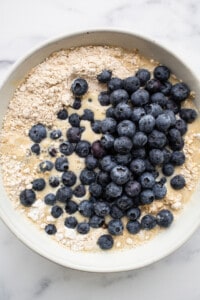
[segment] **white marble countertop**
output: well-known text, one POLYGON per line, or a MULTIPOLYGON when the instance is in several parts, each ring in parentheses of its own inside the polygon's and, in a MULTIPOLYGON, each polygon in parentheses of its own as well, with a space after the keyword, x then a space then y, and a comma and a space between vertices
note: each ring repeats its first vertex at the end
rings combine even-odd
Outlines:
MULTIPOLYGON (((200 76, 200 2, 196 0, 185 0, 181 1, 167 0, 143 0, 139 1, 123 0, 96 1, 88 0, 83 1, 77 0, 70 1, 64 0, 5 0, 0 2, 0 82, 4 78, 11 65, 21 56, 33 47, 51 37, 76 30, 80 30, 99 27, 119 27, 143 34, 161 43, 171 49, 188 62, 200 76)), ((170 300, 200 300, 200 229, 193 235, 187 243, 174 253, 161 261, 143 269, 139 270, 113 274, 99 274, 85 273, 64 268, 48 261, 34 253, 20 242, 7 228, 0 220, 0 300, 31 300, 36 299, 40 300, 63 299, 119 299, 125 297, 140 300, 155 299, 170 300)))

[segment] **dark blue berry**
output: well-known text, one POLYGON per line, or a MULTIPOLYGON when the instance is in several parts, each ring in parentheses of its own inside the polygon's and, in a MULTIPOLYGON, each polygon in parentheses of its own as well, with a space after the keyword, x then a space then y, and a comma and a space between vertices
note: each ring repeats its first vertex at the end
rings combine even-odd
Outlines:
POLYGON ((162 108, 159 104, 156 103, 153 103, 145 105, 145 109, 146 113, 151 115, 155 118, 161 114, 163 113, 163 109, 162 108))
POLYGON ((122 221, 117 219, 115 220, 113 220, 109 221, 108 226, 108 232, 113 235, 121 235, 123 232, 124 227, 122 221))
POLYGON ((91 123, 91 127, 94 132, 98 134, 101 133, 101 121, 99 120, 95 120, 95 121, 91 123))
POLYGON ((106 111, 106 117, 112 117, 113 119, 114 115, 114 107, 110 106, 112 107, 109 107, 106 111))
POLYGON ((87 155, 89 156, 86 156, 85 160, 85 164, 87 168, 87 169, 91 170, 95 170, 93 169, 97 168, 98 164, 98 160, 92 155, 87 155))
POLYGON ((58 189, 56 193, 56 200, 61 201, 59 202, 65 203, 71 199, 73 193, 70 187, 62 187, 58 189))
POLYGON ((156 182, 153 188, 154 196, 155 194, 155 199, 161 199, 165 197, 167 193, 167 189, 165 185, 159 182, 157 184, 156 182))
POLYGON ((51 210, 51 214, 54 218, 58 218, 63 214, 63 210, 60 206, 56 205, 54 206, 53 206, 51 210))
POLYGON ((46 160, 42 162, 39 164, 40 169, 42 172, 51 171, 52 170, 54 165, 51 161, 46 160))
POLYGON ((136 74, 136 77, 139 79, 141 87, 142 86, 144 86, 148 80, 149 80, 151 76, 150 72, 146 69, 139 69, 136 74))
POLYGON ((171 91, 172 85, 169 81, 164 81, 166 82, 162 82, 160 86, 160 92, 162 92, 165 96, 169 96, 171 91))
POLYGON ((32 183, 32 188, 36 191, 41 191, 45 188, 46 184, 44 179, 42 178, 38 178, 40 179, 35 179, 32 183))
POLYGON ((167 109, 168 109, 174 112, 174 114, 176 114, 180 111, 181 105, 182 104, 178 103, 171 99, 168 99, 166 105, 165 105, 167 109))
POLYGON ((155 148, 162 149, 167 143, 167 139, 165 134, 164 133, 157 130, 153 130, 149 135, 148 138, 148 144, 150 148, 155 148))
POLYGON ((140 216, 141 215, 141 211, 140 208, 130 208, 126 213, 127 216, 129 220, 133 221, 137 220, 140 216))
POLYGON ((173 221, 174 218, 172 213, 168 210, 166 209, 161 210, 156 216, 157 224, 162 227, 167 228, 170 226, 173 221))
POLYGON ((110 184, 111 179, 109 174, 106 172, 100 171, 98 174, 97 179, 98 183, 102 185, 104 188, 109 182, 110 184))
POLYGON ((81 115, 81 120, 86 120, 92 122, 94 121, 94 112, 89 109, 84 109, 84 112, 82 116, 81 115))
POLYGON ((113 182, 109 183, 106 187, 106 196, 110 198, 115 198, 119 197, 122 193, 122 187, 118 185, 113 182))
POLYGON ((149 158, 150 162, 154 165, 159 165, 163 163, 164 159, 164 155, 162 150, 158 149, 154 149, 156 148, 152 149, 149 152, 149 158))
POLYGON ((70 115, 68 120, 72 127, 79 127, 80 125, 80 116, 76 113, 74 113, 70 115))
POLYGON ((101 125, 101 129, 102 133, 114 133, 116 129, 117 123, 115 119, 111 118, 104 118, 106 119, 102 120, 101 125))
POLYGON ((135 221, 128 221, 126 225, 126 229, 127 229, 129 233, 133 234, 137 234, 140 230, 141 229, 141 225, 137 220, 135 221))
POLYGON ((154 129, 155 123, 155 118, 151 115, 148 114, 148 115, 143 116, 139 121, 139 130, 145 133, 150 133, 154 129))
POLYGON ((73 144, 68 141, 64 141, 66 142, 61 143, 59 147, 60 152, 65 155, 69 156, 70 155, 74 152, 75 147, 74 144, 73 144))
POLYGON ((119 154, 115 155, 115 159, 117 163, 117 164, 122 165, 129 165, 129 164, 131 161, 132 157, 130 153, 126 154, 119 154))
POLYGON ((169 149, 165 148, 161 151, 163 151, 164 159, 163 163, 165 164, 170 162, 171 158, 171 151, 169 149))
POLYGON ((121 102, 123 103, 119 103, 115 108, 114 113, 115 118, 117 121, 126 120, 130 118, 132 114, 132 110, 130 106, 128 104, 121 102))
POLYGON ((170 126, 175 126, 176 122, 176 117, 173 111, 168 109, 166 109, 164 113, 166 115, 170 118, 170 124, 171 122, 170 126))
POLYGON ((130 173, 129 169, 125 166, 122 166, 118 165, 113 168, 112 169, 110 173, 111 178, 113 182, 119 185, 123 185, 124 184, 128 181, 130 177, 130 173))
POLYGON ((94 211, 97 216, 104 217, 108 215, 109 215, 110 211, 110 206, 105 202, 98 202, 94 204, 94 211))
POLYGON ((165 176, 171 176, 174 172, 174 166, 170 163, 166 163, 168 164, 164 164, 162 168, 162 171, 165 176))
POLYGON ((131 180, 127 182, 124 189, 126 193, 129 197, 134 197, 139 195, 141 191, 141 185, 138 181, 132 180, 131 180))
POLYGON ((133 206, 133 199, 124 194, 121 197, 117 198, 116 203, 119 208, 123 211, 125 211, 133 206))
POLYGON ((89 232, 90 228, 89 224, 85 222, 81 222, 77 225, 77 229, 78 233, 83 234, 87 234, 89 232))
POLYGON ((44 200, 45 204, 50 205, 54 205, 56 202, 56 196, 52 193, 47 194, 44 198, 44 200))
POLYGON ((60 182, 59 178, 55 176, 51 176, 49 179, 49 184, 51 187, 55 187, 59 186, 60 182))
POLYGON ((76 228, 76 227, 78 223, 76 218, 72 216, 68 217, 67 217, 64 222, 64 225, 68 228, 72 229, 76 228))
POLYGON ((172 99, 176 101, 178 103, 179 103, 187 99, 190 93, 190 90, 188 86, 184 83, 176 83, 176 84, 172 86, 171 91, 171 95, 172 99))
POLYGON ((177 175, 173 177, 170 181, 170 183, 173 189, 178 190, 182 189, 186 184, 185 178, 181 175, 177 175))
POLYGON ((155 170, 155 166, 151 164, 152 163, 148 160, 150 159, 146 159, 144 160, 145 164, 145 170, 149 172, 154 172, 155 170))
POLYGON ((80 198, 84 196, 85 196, 86 192, 85 186, 81 184, 79 185, 78 185, 74 188, 73 192, 74 196, 80 198))
POLYGON ((47 133, 45 126, 41 124, 39 124, 32 126, 32 127, 29 131, 29 136, 33 142, 38 143, 40 143, 45 137, 46 139, 47 133))
POLYGON ((136 129, 136 127, 134 123, 129 120, 124 120, 119 123, 118 122, 117 128, 117 132, 119 136, 122 136, 133 137, 135 133, 136 129))
POLYGON ((92 183, 89 187, 89 191, 91 195, 97 198, 99 198, 101 196, 102 192, 102 186, 100 184, 96 183, 92 183))
POLYGON ((67 200, 65 207, 65 211, 69 214, 73 214, 78 210, 78 206, 76 202, 71 200, 69 200, 68 202, 67 200))
POLYGON ((145 171, 146 167, 145 161, 142 159, 137 158, 137 159, 132 160, 131 164, 130 165, 130 169, 132 173, 133 171, 133 174, 137 176, 138 175, 142 174, 145 171))
POLYGON ((132 157, 133 159, 138 158, 142 159, 146 157, 146 151, 144 147, 140 148, 134 148, 133 146, 132 153, 131 151, 132 157))
POLYGON ((139 107, 144 105, 148 103, 149 101, 149 95, 148 91, 147 91, 143 89, 140 89, 138 90, 133 93, 132 93, 131 97, 131 101, 134 106, 139 106, 139 107))
POLYGON ((40 145, 36 143, 31 146, 31 151, 37 155, 41 154, 40 153, 40 145))
POLYGON ((68 170, 69 164, 68 159, 64 157, 58 157, 55 162, 55 169, 58 171, 63 172, 68 170))
POLYGON ((132 112, 131 120, 134 122, 138 122, 141 118, 142 117, 146 114, 146 113, 143 107, 134 107, 132 111, 132 112))
POLYGON ((173 153, 172 151, 171 158, 171 163, 176 166, 182 166, 180 165, 184 164, 185 160, 185 154, 183 152, 179 151, 174 151, 173 153))
POLYGON ((112 71, 108 70, 104 70, 99 74, 97 76, 97 80, 101 83, 105 83, 109 82, 112 76, 112 71))
POLYGON ((144 133, 140 131, 137 131, 134 136, 133 139, 133 144, 134 148, 140 148, 146 145, 146 144, 148 140, 147 135, 144 133))
POLYGON ((102 250, 107 250, 112 248, 114 243, 112 236, 108 234, 103 234, 105 235, 101 235, 98 239, 97 243, 102 250))
POLYGON ((148 81, 147 82, 145 86, 145 89, 151 94, 156 93, 160 91, 161 84, 159 80, 155 79, 151 79, 148 81))
POLYGON ((62 134, 61 130, 58 129, 56 130, 51 131, 50 136, 50 138, 54 140, 59 139, 62 135, 62 134))
POLYGON ((23 190, 20 194, 20 203, 24 206, 29 207, 34 203, 36 199, 36 195, 34 191, 31 189, 27 189, 23 190))
POLYGON ((178 119, 177 121, 176 119, 175 128, 182 134, 180 135, 184 135, 187 131, 187 124, 184 120, 180 119, 178 119))
POLYGON ((124 80, 124 89, 130 94, 131 94, 140 88, 140 82, 139 78, 135 76, 130 76, 132 77, 129 77, 125 79, 124 80))
POLYGON ((159 92, 152 94, 151 97, 151 102, 154 103, 159 104, 162 108, 166 106, 168 100, 164 94, 159 92))
POLYGON ((124 212, 116 205, 112 205, 111 208, 110 212, 110 216, 114 219, 120 219, 124 216, 124 212))
POLYGON ((110 103, 114 106, 118 105, 120 103, 127 103, 129 98, 128 92, 123 89, 116 89, 118 90, 114 90, 110 95, 110 103))
POLYGON ((93 170, 83 169, 80 174, 80 179, 81 183, 85 185, 89 185, 94 182, 95 182, 96 178, 96 174, 93 170))
POLYGON ((154 185, 155 183, 155 179, 152 173, 148 172, 144 172, 140 177, 140 183, 142 187, 143 188, 147 189, 151 189, 154 185))
POLYGON ((110 172, 117 164, 114 157, 109 155, 105 156, 100 160, 99 165, 102 170, 108 172, 110 172))
POLYGON ((76 146, 75 150, 76 154, 80 157, 86 157, 90 152, 91 144, 87 141, 81 140, 83 141, 79 141, 76 146))
POLYGON ((75 98, 74 103, 73 101, 72 108, 76 110, 77 110, 81 108, 81 99, 79 98, 75 98))
POLYGON ((184 108, 180 110, 179 114, 181 118, 182 119, 187 123, 192 123, 197 117, 197 113, 194 109, 184 108))
POLYGON ((108 88, 110 92, 111 90, 111 92, 115 90, 122 89, 123 87, 123 80, 119 78, 115 77, 113 77, 108 83, 108 88))
POLYGON ((90 217, 89 222, 90 227, 94 228, 98 228, 102 227, 105 221, 104 218, 96 215, 94 215, 90 217))
POLYGON ((63 173, 62 176, 62 181, 65 186, 72 186, 76 183, 77 177, 74 172, 70 171, 67 171, 63 173))
POLYGON ((178 150, 176 151, 182 150, 182 149, 184 145, 184 141, 181 135, 180 131, 174 128, 173 128, 169 130, 168 135, 169 145, 171 149, 175 151, 178 150))
POLYGON ((86 80, 81 78, 78 78, 74 80, 71 86, 72 93, 76 96, 81 96, 85 94, 88 90, 88 84, 86 80))
POLYGON ((122 154, 126 154, 130 152, 132 148, 133 144, 130 138, 129 138, 125 136, 121 136, 121 137, 115 139, 114 144, 114 148, 117 153, 122 154))
POLYGON ((158 66, 155 68, 153 73, 155 78, 162 82, 165 81, 167 81, 169 79, 171 71, 170 72, 169 68, 163 65, 162 66, 158 66))
POLYGON ((106 106, 110 105, 110 93, 106 91, 102 91, 98 96, 98 100, 99 102, 102 106, 106 106))
POLYGON ((101 138, 100 143, 101 141, 101 145, 106 149, 109 149, 113 147, 114 143, 114 139, 113 135, 109 134, 110 133, 105 133, 101 138))
POLYGON ((50 235, 52 235, 56 233, 57 231, 56 226, 53 224, 49 224, 45 226, 45 232, 50 235))
POLYGON ((66 109, 64 109, 60 110, 57 114, 57 118, 61 120, 66 120, 68 117, 68 113, 66 109))
POLYGON ((141 204, 145 205, 148 204, 152 203, 154 201, 155 197, 154 192, 150 189, 147 189, 143 190, 140 194, 140 200, 141 204))
POLYGON ((142 216, 141 223, 141 228, 146 230, 150 230, 154 228, 156 225, 157 224, 156 219, 153 215, 149 214, 145 215, 143 218, 142 216))
POLYGON ((170 114, 162 113, 164 114, 160 114, 156 119, 156 126, 159 131, 166 132, 169 128, 171 125, 171 119, 169 115, 170 114))
POLYGON ((82 134, 81 128, 77 127, 72 127, 68 129, 66 134, 67 138, 70 143, 78 143, 80 141, 81 137, 81 132, 82 134))

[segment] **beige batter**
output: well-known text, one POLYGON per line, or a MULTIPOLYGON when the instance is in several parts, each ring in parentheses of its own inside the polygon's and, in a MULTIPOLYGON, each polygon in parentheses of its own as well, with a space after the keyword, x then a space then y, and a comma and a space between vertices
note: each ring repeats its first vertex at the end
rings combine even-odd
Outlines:
MULTIPOLYGON (((56 116, 58 111, 63 107, 67 107, 69 115, 74 112, 81 114, 86 107, 94 111, 95 119, 103 119, 107 108, 100 105, 97 99, 99 91, 106 90, 106 85, 97 83, 96 76, 104 69, 110 69, 116 77, 125 78, 134 74, 138 69, 143 67, 152 71, 158 63, 140 56, 137 51, 131 52, 119 48, 99 47, 84 47, 60 51, 53 54, 42 63, 34 68, 27 77, 19 86, 15 92, 8 109, 1 134, 0 155, 4 185, 7 192, 15 207, 37 225, 41 230, 42 234, 46 234, 43 229, 49 223, 56 224, 57 232, 52 238, 75 251, 82 250, 99 250, 96 241, 100 235, 108 231, 102 228, 96 229, 91 228, 89 234, 85 235, 78 234, 75 230, 69 229, 64 226, 64 220, 67 216, 67 212, 55 220, 50 214, 51 207, 46 205, 43 200, 45 195, 50 192, 56 193, 57 188, 51 188, 48 184, 48 176, 55 175, 59 176, 63 174, 54 169, 50 172, 40 173, 38 166, 45 158, 54 162, 55 158, 50 157, 47 150, 50 145, 59 148, 60 141, 53 141, 48 137, 40 143, 42 151, 39 157, 31 153, 30 148, 33 143, 28 136, 28 131, 34 125, 40 122, 50 129, 62 129, 64 141, 67 128, 72 126, 66 121, 58 120, 56 116), (19 202, 19 194, 23 189, 32 187, 31 180, 43 177, 46 181, 47 185, 44 191, 36 192, 38 198, 31 208, 23 208, 19 202), (83 97, 81 110, 75 111, 70 106, 73 102, 73 97, 70 91, 72 81, 79 76, 86 79, 89 85, 88 93, 83 97)), ((143 207, 142 215, 148 212, 155 214, 161 209, 168 208, 172 210, 175 215, 175 221, 178 213, 189 199, 197 183, 200 173, 200 168, 197 163, 200 159, 200 121, 198 118, 194 123, 188 126, 188 131, 185 137, 185 145, 184 150, 186 157, 186 161, 184 165, 176 169, 176 173, 185 175, 187 183, 186 187, 180 191, 175 191, 167 184, 167 194, 164 199, 143 207)), ((141 230, 138 235, 131 235, 125 229, 123 236, 114 237, 116 248, 133 247, 149 239, 161 230, 157 227, 150 231, 141 230)), ((74 154, 67 157, 69 161, 69 169, 75 172, 79 176, 80 172, 84 167, 84 159, 74 154)), ((81 125, 86 128, 81 137, 92 142, 100 138, 100 135, 93 132, 88 121, 81 121, 81 125)), ((193 107, 192 98, 184 102, 184 107, 193 107)), ((88 198, 89 193, 82 198, 72 197, 77 203, 88 198)), ((85 220, 80 214, 76 213, 77 220, 85 220)), ((170 81, 177 82, 175 76, 171 76, 170 81)), ((62 203, 57 204, 64 208, 62 203)))

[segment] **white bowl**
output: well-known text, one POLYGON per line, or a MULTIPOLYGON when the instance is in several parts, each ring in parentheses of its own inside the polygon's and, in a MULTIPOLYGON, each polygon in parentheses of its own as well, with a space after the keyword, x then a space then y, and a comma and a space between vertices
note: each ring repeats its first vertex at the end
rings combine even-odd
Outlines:
MULTIPOLYGON (((200 191, 200 183, 194 192, 191 199, 185 207, 178 220, 167 230, 163 231, 154 238, 145 244, 136 248, 130 250, 116 251, 101 251, 97 253, 77 252, 73 252, 62 247, 54 241, 48 236, 42 234, 35 226, 31 224, 14 209, 3 187, 2 179, 0 179, 0 216, 13 233, 23 242, 32 249, 41 255, 61 265, 76 269, 95 272, 110 272, 130 270, 142 267, 150 264, 162 258, 171 253, 185 242, 197 228, 200 222, 200 203, 199 199, 200 191)), ((176 73, 177 77, 188 83, 191 89, 195 91, 198 99, 200 95, 200 85, 197 78, 189 68, 182 62, 175 55, 159 45, 147 39, 132 33, 113 30, 94 30, 96 31, 83 32, 57 38, 47 42, 30 53, 14 65, 14 66, 4 82, 0 91, 1 106, 0 117, 1 125, 2 120, 14 91, 20 82, 34 66, 40 63, 53 52, 65 48, 88 45, 107 45, 118 46, 130 49, 138 48, 143 55, 157 60, 162 63, 170 67, 173 73, 176 73)), ((196 106, 199 107, 200 103, 196 102, 196 106)))

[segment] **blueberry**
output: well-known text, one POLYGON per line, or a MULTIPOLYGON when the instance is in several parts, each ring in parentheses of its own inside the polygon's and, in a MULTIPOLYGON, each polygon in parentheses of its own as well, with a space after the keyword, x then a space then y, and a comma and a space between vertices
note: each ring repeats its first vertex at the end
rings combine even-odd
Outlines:
POLYGON ((175 126, 176 122, 176 117, 173 111, 169 109, 166 109, 164 113, 165 114, 170 118, 170 124, 171 122, 170 126, 175 126))
POLYGON ((100 167, 103 171, 110 172, 117 164, 114 157, 109 155, 105 156, 101 159, 99 163, 100 167))
POLYGON ((32 186, 33 190, 37 191, 41 191, 45 188, 46 184, 44 179, 42 178, 38 178, 40 179, 36 179, 32 182, 32 186))
POLYGON ((132 173, 133 171, 133 174, 137 176, 138 175, 142 174, 145 170, 146 168, 145 161, 142 159, 137 158, 137 159, 132 160, 131 164, 130 165, 130 169, 132 173))
POLYGON ((129 220, 133 221, 137 220, 140 216, 141 215, 141 211, 140 208, 130 208, 126 213, 127 216, 129 220))
POLYGON ((102 250, 107 250, 112 248, 114 243, 112 236, 108 234, 103 234, 105 235, 101 235, 98 239, 97 243, 102 250))
POLYGON ((144 86, 148 80, 149 80, 151 76, 150 72, 146 69, 139 69, 136 74, 136 77, 139 79, 141 87, 142 86, 144 86))
POLYGON ((148 103, 149 101, 149 95, 148 91, 147 91, 143 89, 140 89, 138 90, 133 93, 132 93, 131 97, 131 101, 134 106, 139 106, 139 107, 144 105, 148 103))
POLYGON ((93 169, 97 168, 98 164, 98 160, 92 155, 87 155, 89 156, 86 156, 85 160, 85 164, 87 168, 87 169, 91 170, 95 170, 93 169))
POLYGON ((165 108, 168 100, 164 94, 160 92, 158 92, 151 95, 151 102, 154 103, 158 104, 163 108, 164 106, 165 108))
POLYGON ((106 187, 106 196, 110 198, 115 198, 119 197, 122 193, 122 187, 118 185, 113 182, 109 183, 106 187))
POLYGON ((54 165, 51 161, 46 160, 42 162, 39 164, 40 169, 42 172, 51 171, 52 170, 54 165))
POLYGON ((123 103, 119 103, 115 108, 114 113, 115 118, 117 121, 126 120, 130 118, 132 114, 132 110, 128 104, 121 102, 123 103))
POLYGON ((81 137, 81 132, 82 134, 81 128, 76 127, 72 127, 68 129, 66 134, 67 138, 70 143, 78 143, 80 141, 81 137))
POLYGON ((81 78, 78 78, 74 80, 71 86, 72 93, 76 96, 81 96, 85 94, 88 90, 88 84, 86 80, 81 78))
POLYGON ((164 164, 162 168, 162 171, 165 176, 171 176, 174 172, 174 166, 170 163, 166 163, 168 164, 164 164))
POLYGON ((166 96, 170 95, 171 90, 172 86, 172 84, 168 81, 164 81, 166 82, 162 82, 160 86, 160 92, 161 92, 166 96))
POLYGON ((69 156, 70 155, 74 152, 75 147, 74 144, 73 144, 68 141, 64 141, 66 142, 61 143, 59 147, 60 152, 65 155, 69 156))
POLYGON ((155 68, 153 73, 155 78, 162 82, 165 81, 167 81, 169 79, 171 71, 170 72, 169 68, 163 65, 162 66, 158 66, 155 68))
POLYGON ((134 122, 138 122, 141 118, 142 117, 147 113, 145 112, 144 108, 140 107, 134 107, 132 111, 131 121, 132 120, 134 122))
POLYGON ((139 124, 139 130, 145 133, 150 133, 154 129, 155 123, 155 118, 151 115, 148 114, 144 116, 140 119, 139 124))
POLYGON ((127 182, 124 189, 125 189, 126 194, 130 197, 134 197, 139 195, 141 191, 141 184, 137 181, 131 180, 127 182))
POLYGON ((149 189, 147 189, 143 190, 140 194, 140 200, 141 204, 145 205, 148 204, 152 203, 154 201, 155 197, 153 190, 149 189))
POLYGON ((96 174, 93 170, 83 169, 80 174, 80 179, 81 183, 85 185, 89 185, 94 182, 95 182, 96 178, 96 174))
POLYGON ((96 215, 94 215, 90 217, 89 222, 90 227, 94 228, 98 228, 102 227, 105 221, 104 222, 104 218, 96 215))
POLYGON ((72 127, 79 127, 80 125, 80 116, 76 113, 74 113, 70 115, 68 120, 72 127))
POLYGON ((45 204, 50 205, 54 205, 56 202, 56 196, 52 193, 47 194, 44 198, 44 200, 45 204))
POLYGON ((101 141, 101 146, 102 144, 103 148, 108 149, 112 148, 114 144, 114 139, 113 135, 109 134, 110 133, 105 133, 101 138, 100 143, 101 141))
POLYGON ((69 200, 68 202, 67 200, 65 207, 65 211, 69 214, 73 214, 78 210, 78 206, 76 202, 71 200, 69 200))
POLYGON ((58 218, 63 214, 63 210, 60 206, 56 205, 54 206, 53 206, 51 210, 51 214, 54 218, 58 218))
POLYGON ((173 221, 174 218, 172 213, 168 210, 166 209, 164 209, 160 211, 159 212, 156 217, 157 223, 158 225, 162 227, 167 228, 170 226, 173 221))
POLYGON ((111 92, 115 90, 122 89, 123 87, 123 80, 119 78, 115 77, 113 77, 108 83, 108 88, 110 92, 111 90, 111 92))
POLYGON ((149 214, 148 214, 144 216, 143 216, 141 220, 141 228, 146 230, 150 230, 154 228, 156 225, 156 219, 153 215, 149 214))
POLYGON ((115 159, 117 163, 117 164, 125 166, 123 165, 129 165, 130 161, 131 163, 132 156, 129 152, 128 154, 119 154, 115 155, 115 159))
POLYGON ((145 86, 145 89, 151 94, 156 93, 160 91, 161 84, 159 80, 155 79, 151 79, 148 81, 147 82, 145 86))
POLYGON ((162 149, 167 143, 167 139, 165 134, 164 133, 157 130, 153 130, 149 135, 148 138, 148 144, 150 148, 155 148, 162 149))
POLYGON ((163 151, 164 159, 163 163, 165 164, 170 162, 171 158, 171 151, 167 148, 165 148, 161 151, 163 151))
POLYGON ((76 183, 77 177, 74 172, 70 171, 67 171, 63 173, 62 176, 62 181, 65 186, 72 186, 76 183))
POLYGON ((95 121, 91 123, 91 127, 94 132, 98 134, 101 133, 101 121, 99 120, 95 120, 95 121))
POLYGON ((171 99, 168 99, 166 104, 166 108, 174 112, 174 114, 176 114, 180 111, 181 105, 182 104, 178 103, 171 99))
POLYGON ((119 185, 123 185, 124 184, 128 181, 130 177, 130 173, 129 169, 125 166, 122 166, 118 165, 113 168, 112 169, 110 173, 111 178, 113 182, 119 185))
POLYGON ((179 103, 187 99, 190 93, 190 90, 188 86, 184 83, 176 83, 176 84, 172 86, 171 92, 171 96, 173 100, 174 100, 178 103, 179 103))
POLYGON ((58 189, 56 193, 56 200, 61 201, 59 202, 65 203, 71 199, 73 193, 70 187, 62 187, 58 189))
POLYGON ((154 185, 155 183, 155 179, 152 173, 148 172, 144 172, 140 177, 140 183, 142 187, 143 188, 147 189, 151 189, 154 185))
POLYGON ((144 160, 145 166, 145 170, 149 172, 154 172, 155 170, 155 166, 153 165, 152 164, 149 160, 150 159, 146 159, 144 160))
POLYGON ((127 229, 129 233, 133 234, 137 234, 140 230, 141 228, 141 224, 137 221, 128 221, 126 225, 126 229, 127 229))
POLYGON ((80 157, 84 157, 88 156, 88 155, 90 152, 91 144, 87 141, 81 140, 83 141, 79 141, 76 146, 75 150, 76 154, 80 157))
POLYGON ((64 109, 60 110, 57 114, 57 118, 61 120, 66 120, 68 117, 68 113, 66 109, 64 109))
POLYGON ((163 183, 162 185, 159 181, 157 184, 156 182, 153 188, 153 190, 155 197, 155 199, 161 199, 165 197, 167 193, 167 189, 163 183))
POLYGON ((114 107, 110 106, 112 107, 109 107, 106 111, 106 117, 112 117, 113 119, 114 115, 114 107))
POLYGON ((102 185, 104 188, 109 182, 110 184, 111 179, 109 174, 106 172, 100 171, 98 174, 97 179, 98 183, 102 185))
POLYGON ((184 135, 187 131, 188 127, 187 129, 187 123, 182 119, 178 119, 177 121, 176 119, 175 128, 182 134, 180 135, 184 135))
POLYGON ((75 98, 74 103, 73 101, 72 108, 76 110, 77 110, 81 108, 81 99, 79 98, 75 98))
POLYGON ((62 134, 61 130, 57 129, 58 130, 54 130, 50 132, 50 138, 54 140, 59 139, 62 135, 62 134))
POLYGON ((134 148, 140 148, 146 145, 146 144, 148 140, 147 135, 144 133, 140 131, 137 131, 134 136, 133 139, 133 144, 134 148))
POLYGON ((107 106, 110 105, 110 93, 107 91, 103 91, 98 95, 98 99, 99 103, 103 106, 107 106))
POLYGON ((73 191, 74 196, 80 198, 84 196, 85 196, 86 192, 85 186, 81 184, 80 184, 76 186, 73 191))
POLYGON ((166 132, 169 128, 171 125, 171 119, 169 115, 170 114, 162 113, 164 114, 160 114, 156 119, 156 126, 159 131, 166 132))
POLYGON ((140 88, 140 82, 139 78, 135 76, 133 76, 126 78, 124 81, 124 89, 130 94, 131 94, 136 91, 140 88))
POLYGON ((127 103, 129 98, 128 92, 123 89, 116 89, 118 90, 114 90, 110 95, 110 103, 114 106, 118 105, 120 103, 127 103))
POLYGON ((126 154, 130 152, 132 148, 133 144, 131 140, 127 137, 126 136, 122 136, 120 137, 115 139, 114 144, 114 148, 117 153, 122 154, 126 154))
POLYGON ((37 155, 41 154, 40 153, 40 145, 36 143, 31 146, 31 151, 37 155))
POLYGON ((154 149, 156 148, 152 149, 149 152, 149 158, 150 162, 154 165, 159 165, 163 163, 164 159, 164 155, 162 150, 158 149, 154 149))
POLYGON ((77 229, 78 233, 83 234, 87 234, 89 232, 90 228, 89 224, 85 222, 81 222, 77 225, 77 229))
POLYGON ((145 109, 146 113, 151 115, 155 118, 161 114, 162 114, 163 110, 161 106, 159 104, 155 103, 152 103, 145 105, 145 109))
POLYGON ((182 166, 180 165, 184 164, 185 160, 185 154, 183 152, 179 151, 174 151, 173 153, 172 151, 171 160, 172 164, 176 166, 182 166))
POLYGON ((68 217, 67 217, 64 222, 64 225, 68 228, 72 229, 76 228, 76 227, 78 223, 76 218, 72 216, 68 217))
POLYGON ((20 196, 20 203, 24 206, 29 207, 34 203, 36 199, 36 195, 35 192, 31 189, 26 189, 21 192, 19 198, 20 196))
POLYGON ((105 83, 109 82, 112 76, 112 71, 108 70, 104 69, 106 70, 104 70, 99 74, 97 76, 97 80, 101 83, 105 83))
POLYGON ((182 189, 186 184, 185 178, 181 175, 177 175, 173 177, 170 181, 170 183, 173 189, 178 190, 182 189))
POLYGON ((113 235, 121 235, 123 232, 124 227, 122 221, 117 219, 115 220, 113 220, 109 221, 108 226, 108 232, 113 235))
POLYGON ((94 211, 97 216, 104 217, 108 215, 109 215, 110 211, 110 206, 105 202, 98 202, 94 204, 94 211))
POLYGON ((146 157, 146 151, 144 147, 140 148, 134 148, 133 146, 132 153, 131 151, 132 157, 133 159, 138 158, 142 159, 146 157))
POLYGON ((115 119, 111 118, 104 118, 106 119, 102 120, 101 125, 101 129, 102 133, 114 133, 116 129, 117 123, 115 119))
POLYGON ((51 187, 55 187, 59 186, 60 182, 59 178, 55 176, 51 176, 49 179, 49 184, 51 187))
POLYGON ((174 128, 173 128, 169 130, 168 135, 169 145, 171 149, 175 151, 178 150, 176 151, 182 150, 182 149, 184 146, 184 141, 180 133, 180 131, 174 128))
POLYGON ((93 142, 92 146, 91 147, 91 151, 94 157, 98 159, 102 158, 105 154, 106 153, 105 150, 102 145, 100 141, 96 140, 98 141, 93 142))
POLYGON ((39 124, 32 126, 32 127, 29 131, 29 136, 32 141, 36 143, 40 143, 45 137, 46 139, 47 133, 45 126, 41 124, 39 124))
POLYGON ((112 205, 111 208, 110 212, 110 216, 114 219, 120 219, 124 216, 124 212, 116 205, 112 205))
POLYGON ((124 120, 119 123, 118 122, 117 128, 117 132, 119 136, 122 136, 133 137, 135 133, 136 129, 136 127, 134 123, 129 120, 124 120))
POLYGON ((96 183, 92 183, 89 187, 89 191, 91 195, 97 198, 99 198, 101 196, 102 192, 102 186, 100 184, 96 183))
POLYGON ((55 162, 55 169, 58 171, 63 172, 68 170, 69 164, 68 159, 64 157, 58 157, 55 162))
POLYGON ((82 116, 81 115, 81 120, 86 120, 92 122, 94 121, 94 112, 89 109, 84 109, 84 112, 82 116))
POLYGON ((180 110, 179 114, 181 118, 182 119, 187 123, 192 123, 197 117, 197 113, 194 109, 184 108, 180 110))
POLYGON ((50 146, 48 149, 48 152, 51 157, 56 157, 58 152, 56 148, 54 146, 50 146))
POLYGON ((45 226, 45 232, 50 235, 52 235, 56 233, 57 231, 56 226, 53 224, 49 224, 45 226))
POLYGON ((130 208, 132 207, 133 203, 133 202, 132 198, 128 197, 127 195, 123 194, 123 195, 118 198, 117 197, 116 203, 119 208, 123 211, 125 211, 130 208))

